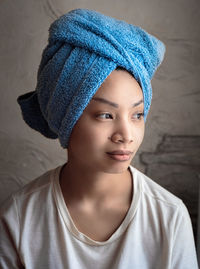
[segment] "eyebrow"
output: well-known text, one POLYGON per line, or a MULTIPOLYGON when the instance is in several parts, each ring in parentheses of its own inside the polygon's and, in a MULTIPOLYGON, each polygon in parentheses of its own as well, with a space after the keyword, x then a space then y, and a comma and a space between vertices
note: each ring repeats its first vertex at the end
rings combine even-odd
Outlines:
MULTIPOLYGON (((98 97, 93 97, 92 100, 101 102, 109 105, 113 107, 118 108, 119 106, 119 105, 106 99, 98 97)), ((143 99, 140 100, 132 105, 132 107, 135 107, 141 104, 142 102, 143 104, 143 99)))

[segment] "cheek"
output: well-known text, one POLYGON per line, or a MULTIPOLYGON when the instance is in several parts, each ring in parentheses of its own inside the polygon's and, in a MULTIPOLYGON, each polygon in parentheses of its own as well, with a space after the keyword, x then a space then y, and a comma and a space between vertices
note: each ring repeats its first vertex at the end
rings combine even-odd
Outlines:
POLYGON ((140 129, 139 127, 135 133, 135 138, 137 142, 139 148, 139 146, 140 146, 143 140, 144 136, 144 133, 145 129, 143 124, 140 129))
POLYGON ((69 146, 74 149, 88 148, 89 149, 94 148, 101 144, 105 138, 105 130, 101 128, 96 128, 98 127, 93 124, 90 122, 87 123, 83 125, 79 123, 74 129, 71 135, 69 143, 69 146))

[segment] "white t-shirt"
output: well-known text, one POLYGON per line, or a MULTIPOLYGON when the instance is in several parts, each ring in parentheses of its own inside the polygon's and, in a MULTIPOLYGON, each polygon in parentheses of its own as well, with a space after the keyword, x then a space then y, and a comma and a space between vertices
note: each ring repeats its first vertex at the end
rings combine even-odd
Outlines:
POLYGON ((19 268, 36 269, 138 269, 198 269, 191 223, 187 210, 182 201, 167 191, 140 172, 134 168, 130 166, 134 187, 133 199, 129 210, 122 224, 107 241, 101 242, 95 241, 86 236, 78 231, 71 218, 64 201, 60 187, 59 180, 60 167, 50 171, 28 184, 21 190, 15 194, 7 202, 1 210, 0 227, 0 269, 7 269, 19 268))

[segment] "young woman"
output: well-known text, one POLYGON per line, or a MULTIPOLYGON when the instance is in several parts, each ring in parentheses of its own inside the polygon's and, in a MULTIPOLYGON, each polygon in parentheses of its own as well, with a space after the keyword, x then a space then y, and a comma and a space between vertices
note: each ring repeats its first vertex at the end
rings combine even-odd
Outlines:
POLYGON ((91 269, 95 268, 110 269, 114 268, 163 269, 198 269, 190 219, 187 211, 181 200, 165 190, 132 166, 131 161, 143 140, 145 123, 151 100, 151 85, 150 80, 164 56, 164 46, 161 41, 150 35, 140 28, 114 19, 93 11, 78 9, 70 12, 60 18, 51 25, 48 45, 44 51, 38 73, 38 81, 36 90, 19 97, 18 101, 21 107, 24 119, 28 125, 49 138, 59 138, 62 147, 67 148, 68 154, 67 163, 44 174, 13 195, 5 204, 1 210, 0 232, 0 265, 1 269, 24 268, 31 269, 56 268, 91 269))

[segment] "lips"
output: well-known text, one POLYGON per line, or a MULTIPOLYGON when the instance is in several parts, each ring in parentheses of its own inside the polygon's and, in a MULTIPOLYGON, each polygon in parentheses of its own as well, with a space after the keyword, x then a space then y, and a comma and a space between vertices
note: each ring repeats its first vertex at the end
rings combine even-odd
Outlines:
POLYGON ((128 155, 132 154, 132 151, 122 150, 114 150, 116 151, 108 152, 106 153, 111 154, 116 155, 114 154, 119 155, 128 155))
POLYGON ((130 160, 131 156, 133 152, 125 150, 115 150, 117 151, 107 152, 107 153, 110 158, 117 161, 126 161, 130 160))

